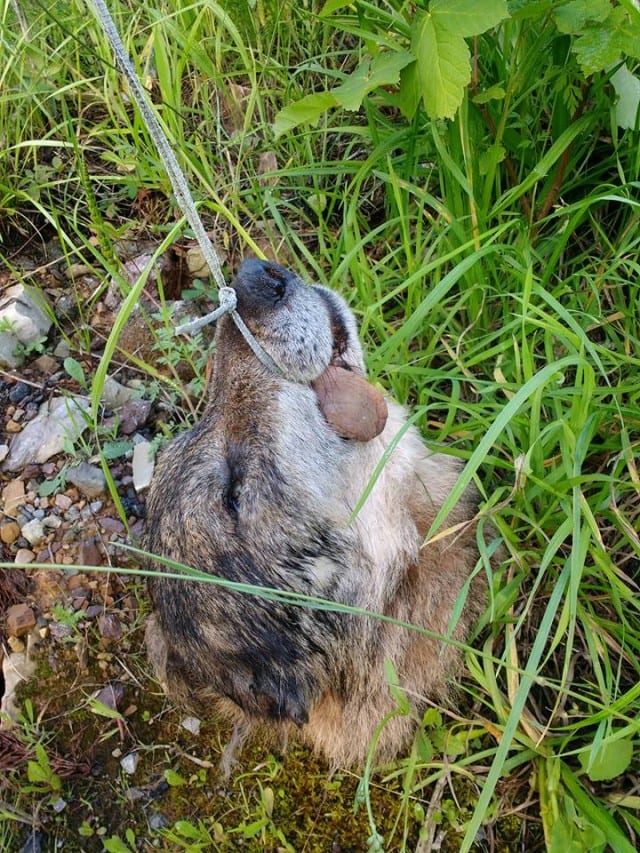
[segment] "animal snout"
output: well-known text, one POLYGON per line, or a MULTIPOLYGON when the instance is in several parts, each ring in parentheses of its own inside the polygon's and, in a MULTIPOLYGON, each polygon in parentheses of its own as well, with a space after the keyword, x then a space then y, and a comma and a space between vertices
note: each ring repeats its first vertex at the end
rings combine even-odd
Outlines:
POLYGON ((233 285, 238 298, 238 306, 241 312, 251 315, 264 309, 273 309, 282 303, 295 289, 305 286, 296 274, 272 262, 255 259, 244 260, 239 270, 233 285))

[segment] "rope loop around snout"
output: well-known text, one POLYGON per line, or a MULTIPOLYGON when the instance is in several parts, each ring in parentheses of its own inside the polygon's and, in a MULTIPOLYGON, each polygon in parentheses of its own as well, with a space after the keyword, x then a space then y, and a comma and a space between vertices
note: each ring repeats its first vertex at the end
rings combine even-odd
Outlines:
POLYGON ((95 13, 112 49, 117 62, 128 81, 131 93, 137 105, 144 123, 157 148, 160 157, 171 182, 177 202, 191 227, 218 288, 220 307, 206 316, 177 327, 174 334, 193 333, 226 313, 230 313, 237 327, 256 356, 263 365, 276 375, 284 375, 282 370, 254 337, 236 310, 237 298, 234 289, 225 285, 220 262, 195 205, 183 172, 167 138, 147 98, 104 0, 91 0, 95 13))
POLYGON ((248 328, 237 311, 237 297, 234 288, 225 286, 219 290, 218 297, 221 305, 216 309, 203 317, 178 326, 175 330, 175 334, 193 334, 209 323, 213 323, 226 313, 230 313, 234 323, 257 358, 265 367, 278 376, 284 375, 283 371, 266 350, 262 347, 248 328))

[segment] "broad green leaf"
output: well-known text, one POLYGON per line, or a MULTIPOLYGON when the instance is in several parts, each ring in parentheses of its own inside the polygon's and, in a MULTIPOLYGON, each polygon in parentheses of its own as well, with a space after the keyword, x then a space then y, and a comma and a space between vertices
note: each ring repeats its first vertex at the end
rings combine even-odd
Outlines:
POLYGON ((638 111, 640 107, 640 79, 629 71, 626 65, 622 65, 612 76, 611 80, 618 98, 615 109, 616 121, 621 128, 628 129, 634 129, 638 122, 638 111))
POLYGON ((77 360, 72 357, 66 357, 63 362, 63 366, 68 375, 77 382, 81 387, 86 388, 87 383, 83 368, 81 364, 77 360))
POLYGON ((508 14, 506 0, 460 0, 433 0, 429 6, 429 13, 433 17, 436 28, 446 29, 450 34, 462 37, 472 37, 487 31, 501 22, 508 14))
POLYGON ((462 101, 464 90, 469 83, 471 74, 469 49, 463 38, 437 26, 433 16, 428 13, 418 20, 412 47, 416 56, 418 80, 426 111, 430 118, 453 118, 462 101))
POLYGON ((331 92, 318 92, 306 96, 283 109, 276 115, 273 126, 274 135, 277 137, 304 123, 316 125, 321 115, 329 109, 338 105, 338 101, 331 92))
POLYGON ((630 738, 621 738, 616 740, 610 739, 602 742, 595 756, 590 750, 583 751, 580 755, 580 763, 591 781, 605 781, 613 779, 625 772, 629 766, 633 757, 633 744, 630 738))
POLYGON ((400 79, 400 73, 403 68, 413 61, 413 57, 408 51, 386 51, 378 54, 371 60, 365 59, 357 69, 340 85, 334 88, 331 93, 342 107, 348 110, 358 110, 365 96, 375 89, 381 86, 398 86, 400 79))
POLYGON ((589 22, 601 22, 606 20, 613 9, 609 0, 571 0, 571 2, 557 5, 553 12, 553 18, 559 31, 566 34, 576 34, 581 32, 589 22))
POLYGON ((573 49, 583 72, 588 75, 604 70, 615 64, 624 55, 640 59, 640 26, 636 24, 635 17, 632 21, 622 7, 615 7, 605 22, 588 25, 575 39, 573 49))
POLYGON ((102 843, 105 851, 108 853, 132 853, 131 848, 126 844, 117 836, 113 836, 108 839, 104 839, 102 843))
POLYGON ((183 786, 186 782, 185 778, 171 768, 166 768, 164 772, 164 777, 166 781, 170 786, 174 787, 178 787, 183 786))
POLYGON ((498 143, 494 143, 485 151, 480 154, 479 161, 479 166, 480 174, 486 175, 496 168, 499 163, 504 161, 506 154, 506 149, 498 143))
POLYGON ((402 69, 400 76, 400 86, 399 91, 395 99, 395 103, 407 119, 412 119, 418 108, 421 98, 421 94, 418 75, 417 64, 415 60, 402 69))

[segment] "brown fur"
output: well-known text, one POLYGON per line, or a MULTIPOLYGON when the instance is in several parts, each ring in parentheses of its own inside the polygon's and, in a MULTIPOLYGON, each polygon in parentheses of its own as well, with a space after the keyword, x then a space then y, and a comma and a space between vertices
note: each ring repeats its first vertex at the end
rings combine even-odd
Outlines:
MULTIPOLYGON (((446 636, 454 604, 476 563, 474 516, 477 496, 470 489, 447 519, 450 526, 466 521, 457 533, 421 547, 424 535, 459 475, 460 463, 452 457, 428 451, 400 406, 389 400, 386 428, 369 442, 342 437, 324 415, 311 385, 331 363, 364 377, 364 364, 354 319, 341 297, 321 287, 307 287, 294 275, 271 263, 245 262, 234 284, 241 316, 287 377, 278 377, 259 364, 228 316, 219 321, 208 406, 198 426, 176 439, 162 452, 148 497, 147 550, 228 579, 318 596, 397 618, 446 636), (350 522, 352 513, 385 449, 402 429, 406 429, 358 515, 350 522)), ((383 669, 384 659, 391 659, 417 716, 395 717, 383 730, 376 755, 381 761, 397 755, 409 742, 426 699, 447 701, 449 680, 460 670, 459 652, 451 644, 368 617, 278 603, 218 586, 166 578, 161 564, 152 564, 159 572, 149 583, 153 608, 147 631, 148 655, 168 693, 204 714, 215 708, 247 726, 265 721, 277 729, 297 728, 302 738, 336 765, 362 764, 379 720, 394 707, 383 669)), ((453 637, 463 639, 484 605, 484 584, 475 578, 453 637)))

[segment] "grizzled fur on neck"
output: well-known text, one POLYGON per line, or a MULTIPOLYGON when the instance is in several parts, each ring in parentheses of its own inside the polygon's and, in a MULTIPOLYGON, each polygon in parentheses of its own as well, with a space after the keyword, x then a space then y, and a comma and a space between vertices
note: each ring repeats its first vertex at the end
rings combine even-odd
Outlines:
MULTIPOLYGON (((325 288, 305 286, 294 274, 275 265, 251 260, 243 265, 235 282, 240 316, 285 374, 279 378, 259 363, 228 316, 218 322, 208 404, 198 425, 173 441, 161 453, 148 497, 147 551, 227 579, 322 597, 410 622, 446 636, 454 604, 476 563, 474 517, 477 495, 470 489, 448 521, 462 531, 422 547, 423 537, 458 476, 460 465, 453 457, 428 451, 401 407, 389 400, 387 424, 379 435, 365 442, 340 436, 325 416, 311 383, 335 364, 363 378, 365 371, 355 320, 343 299, 325 288), (402 435, 356 519, 351 516, 381 457, 400 431, 402 435)), ((367 617, 279 603, 213 585, 165 577, 163 564, 150 562, 157 572, 149 583, 153 611, 147 627, 148 654, 166 692, 202 714, 217 709, 245 727, 260 723, 284 731, 293 730, 336 765, 362 764, 379 720, 394 707, 384 673, 384 659, 391 659, 417 715, 392 719, 379 740, 378 757, 386 760, 406 747, 427 700, 447 701, 449 681, 461 665, 456 649, 444 641, 367 617)), ((484 592, 481 580, 473 580, 453 637, 463 639, 483 606, 484 592)))

